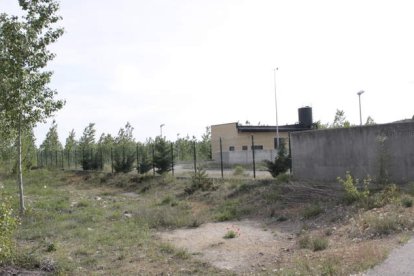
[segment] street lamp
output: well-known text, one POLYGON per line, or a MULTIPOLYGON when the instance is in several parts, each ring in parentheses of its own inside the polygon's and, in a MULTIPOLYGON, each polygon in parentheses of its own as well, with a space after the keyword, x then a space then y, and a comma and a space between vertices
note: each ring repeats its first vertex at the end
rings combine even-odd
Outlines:
POLYGON ((275 68, 274 71, 274 80, 275 98, 275 102, 276 120, 276 148, 279 149, 279 134, 278 117, 277 101, 276 84, 276 72, 278 69, 279 68, 275 68))
POLYGON ((362 119, 361 104, 361 96, 365 91, 362 90, 357 93, 357 94, 359 98, 359 105, 360 121, 360 126, 362 126, 362 119))
POLYGON ((162 139, 162 129, 165 125, 166 124, 161 124, 160 127, 160 136, 162 139))

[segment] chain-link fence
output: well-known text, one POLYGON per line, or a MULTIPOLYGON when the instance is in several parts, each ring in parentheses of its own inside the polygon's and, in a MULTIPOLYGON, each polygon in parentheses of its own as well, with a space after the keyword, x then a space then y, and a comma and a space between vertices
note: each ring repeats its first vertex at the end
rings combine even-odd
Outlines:
MULTIPOLYGON (((204 152, 195 141, 181 148, 179 143, 168 142, 168 149, 164 153, 164 158, 168 160, 170 168, 167 170, 174 175, 190 175, 196 171, 198 167, 206 170, 209 176, 217 178, 231 177, 236 176, 250 178, 264 178, 271 177, 263 160, 274 161, 278 154, 277 149, 267 149, 260 145, 255 143, 254 136, 251 136, 250 146, 243 146, 239 149, 230 147, 223 148, 223 144, 229 144, 229 142, 221 138, 217 141, 212 141, 213 147, 210 146, 207 153, 204 148, 204 152)), ((134 147, 104 147, 78 148, 70 150, 43 151, 39 150, 37 153, 37 163, 39 167, 68 170, 92 170, 112 172, 117 172, 117 165, 122 159, 129 164, 131 169, 126 171, 136 171, 139 173, 151 173, 156 174, 157 169, 156 160, 157 154, 155 144, 143 146, 138 144, 134 147)), ((284 141, 287 148, 287 155, 290 156, 290 147, 289 138, 284 141)))

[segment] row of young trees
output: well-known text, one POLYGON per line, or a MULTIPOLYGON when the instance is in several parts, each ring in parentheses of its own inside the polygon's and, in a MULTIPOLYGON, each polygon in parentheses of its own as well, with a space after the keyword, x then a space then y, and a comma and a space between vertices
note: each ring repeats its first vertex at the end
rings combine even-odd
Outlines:
MULTIPOLYGON (((135 169, 144 174, 154 167, 159 174, 171 170, 174 160, 184 162, 193 160, 195 151, 198 159, 203 160, 211 160, 211 135, 209 126, 206 131, 202 136, 201 140, 191 139, 187 136, 183 138, 177 136, 177 140, 174 142, 167 141, 164 137, 159 136, 154 139, 150 138, 144 143, 136 141, 133 136, 133 128, 128 122, 124 127, 120 129, 117 136, 102 133, 97 140, 95 126, 92 122, 85 128, 80 138, 76 140, 76 134, 74 130, 70 132, 63 146, 59 139, 57 122, 53 121, 50 127, 45 139, 37 150, 35 147, 33 133, 29 134, 27 139, 31 143, 25 143, 26 147, 30 144, 30 150, 23 150, 25 168, 29 168, 34 165, 46 167, 72 167, 70 166, 80 167, 85 170, 103 170, 105 166, 109 166, 116 172, 128 172, 135 169)), ((2 160, 6 160, 14 145, 11 144, 7 147, 2 147, 2 160)))

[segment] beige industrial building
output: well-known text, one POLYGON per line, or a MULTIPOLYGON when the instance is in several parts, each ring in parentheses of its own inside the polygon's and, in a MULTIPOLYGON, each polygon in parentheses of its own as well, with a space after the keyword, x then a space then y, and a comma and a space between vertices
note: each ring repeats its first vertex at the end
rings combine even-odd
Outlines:
MULTIPOLYGON (((235 122, 215 125, 211 125, 211 135, 212 155, 214 160, 218 162, 223 158, 223 162, 233 164, 242 164, 252 162, 253 155, 252 148, 254 144, 255 156, 256 161, 271 160, 275 158, 277 151, 276 126, 244 125, 235 122)), ((289 150, 289 133, 297 131, 310 130, 313 124, 312 119, 312 109, 309 107, 299 108, 299 124, 278 126, 279 138, 279 142, 285 145, 287 150, 289 150)))

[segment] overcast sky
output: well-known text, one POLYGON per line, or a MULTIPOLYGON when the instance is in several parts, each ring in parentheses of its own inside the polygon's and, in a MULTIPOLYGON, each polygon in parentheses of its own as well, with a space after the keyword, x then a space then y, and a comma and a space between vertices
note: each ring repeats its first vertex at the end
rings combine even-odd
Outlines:
MULTIPOLYGON (((78 139, 89 122, 95 122, 98 135, 103 132, 115 135, 129 121, 135 129, 134 134, 139 142, 160 134, 160 124, 165 124, 162 134, 171 140, 187 135, 199 137, 209 125, 239 121, 275 125, 275 99, 274 68, 279 67, 276 76, 279 125, 298 122, 297 108, 309 105, 313 108, 313 118, 324 123, 333 121, 336 109, 342 109, 350 123, 359 124, 358 90, 366 91, 361 97, 363 122, 369 115, 379 124, 412 117, 414 113, 413 103, 414 95, 414 5, 412 1, 350 0, 344 1, 214 0, 61 0, 61 13, 66 34, 52 47, 57 56, 49 67, 55 73, 51 85, 67 103, 56 115, 60 138, 64 142, 70 130, 75 129, 78 139)), ((18 9, 16 0, 0 0, 0 12, 15 14, 18 9)), ((49 127, 50 123, 36 127, 37 144, 42 142, 49 127)))

